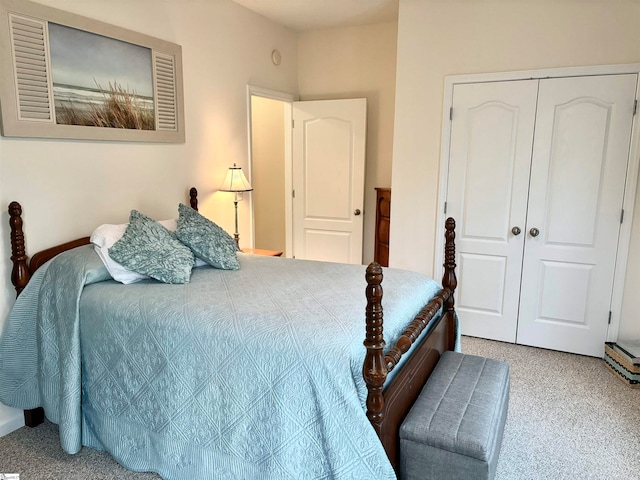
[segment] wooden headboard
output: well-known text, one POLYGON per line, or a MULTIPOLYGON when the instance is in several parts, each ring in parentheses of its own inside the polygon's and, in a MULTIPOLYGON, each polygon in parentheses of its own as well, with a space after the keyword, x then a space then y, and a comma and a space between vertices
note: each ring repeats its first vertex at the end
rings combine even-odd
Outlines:
MULTIPOLYGON (((22 206, 16 201, 10 203, 8 210, 10 219, 11 239, 11 260, 13 264, 11 280, 16 290, 16 295, 19 295, 26 286, 34 272, 42 265, 57 255, 65 251, 90 243, 90 236, 80 238, 66 242, 36 253, 29 262, 26 251, 23 227, 22 212, 22 206)), ((197 188, 192 187, 189 191, 190 206, 196 210, 198 210, 197 188)))

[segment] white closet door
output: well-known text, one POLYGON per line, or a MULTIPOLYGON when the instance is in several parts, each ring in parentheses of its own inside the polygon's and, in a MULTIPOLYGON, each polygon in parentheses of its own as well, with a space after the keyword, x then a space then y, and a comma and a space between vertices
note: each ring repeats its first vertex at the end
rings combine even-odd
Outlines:
POLYGON ((637 75, 611 75, 606 76, 548 79, 540 81, 534 148, 532 157, 531 178, 517 338, 517 343, 601 357, 604 351, 608 322, 630 140, 637 75))
POLYGON ((515 342, 529 178, 529 173, 536 107, 537 80, 528 81, 463 84, 454 87, 447 201, 447 215, 456 218, 459 286, 456 292, 456 309, 460 316, 462 334, 511 342, 515 342), (518 236, 511 233, 515 226, 523 231, 518 236))

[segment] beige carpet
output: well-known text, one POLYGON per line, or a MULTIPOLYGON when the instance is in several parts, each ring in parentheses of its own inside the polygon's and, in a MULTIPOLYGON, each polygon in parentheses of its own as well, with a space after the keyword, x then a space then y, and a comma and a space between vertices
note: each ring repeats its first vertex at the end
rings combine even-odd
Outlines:
POLYGON ((640 390, 630 388, 611 373, 600 359, 468 337, 462 337, 462 352, 504 360, 509 363, 511 376, 510 405, 503 443, 495 480, 519 480, 532 479, 570 480, 640 479, 640 390))
MULTIPOLYGON (((511 394, 509 412, 496 480, 640 480, 640 390, 629 388, 607 370, 602 360, 598 359, 467 337, 462 337, 463 352, 505 360, 511 365, 511 394)), ((76 455, 67 455, 60 448, 57 427, 48 422, 35 429, 23 428, 0 439, 0 473, 21 473, 21 480, 70 480, 93 479, 144 480, 159 479, 155 474, 129 472, 116 464, 108 454, 84 448, 76 455)))
POLYGON ((47 421, 35 428, 24 427, 6 436, 0 438, 0 473, 20 473, 20 480, 159 480, 160 476, 150 473, 137 473, 128 471, 115 462, 109 454, 83 447, 77 455, 69 455, 62 450, 58 435, 58 426, 47 421))

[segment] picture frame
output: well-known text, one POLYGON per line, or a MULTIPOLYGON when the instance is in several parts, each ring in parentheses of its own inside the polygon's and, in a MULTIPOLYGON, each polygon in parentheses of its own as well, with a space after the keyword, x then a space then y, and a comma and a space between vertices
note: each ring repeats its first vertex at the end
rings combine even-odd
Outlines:
POLYGON ((182 53, 180 45, 85 17, 24 0, 0 0, 0 101, 2 136, 21 137, 150 142, 184 143, 185 135, 183 100, 182 53))

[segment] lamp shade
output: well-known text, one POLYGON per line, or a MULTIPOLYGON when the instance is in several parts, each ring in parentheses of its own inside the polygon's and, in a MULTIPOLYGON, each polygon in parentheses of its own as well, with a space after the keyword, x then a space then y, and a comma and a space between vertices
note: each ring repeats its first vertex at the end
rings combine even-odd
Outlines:
POLYGON ((253 189, 249 182, 243 173, 241 167, 237 167, 235 163, 228 171, 224 181, 222 185, 219 189, 220 191, 231 192, 241 192, 252 191, 253 189))

